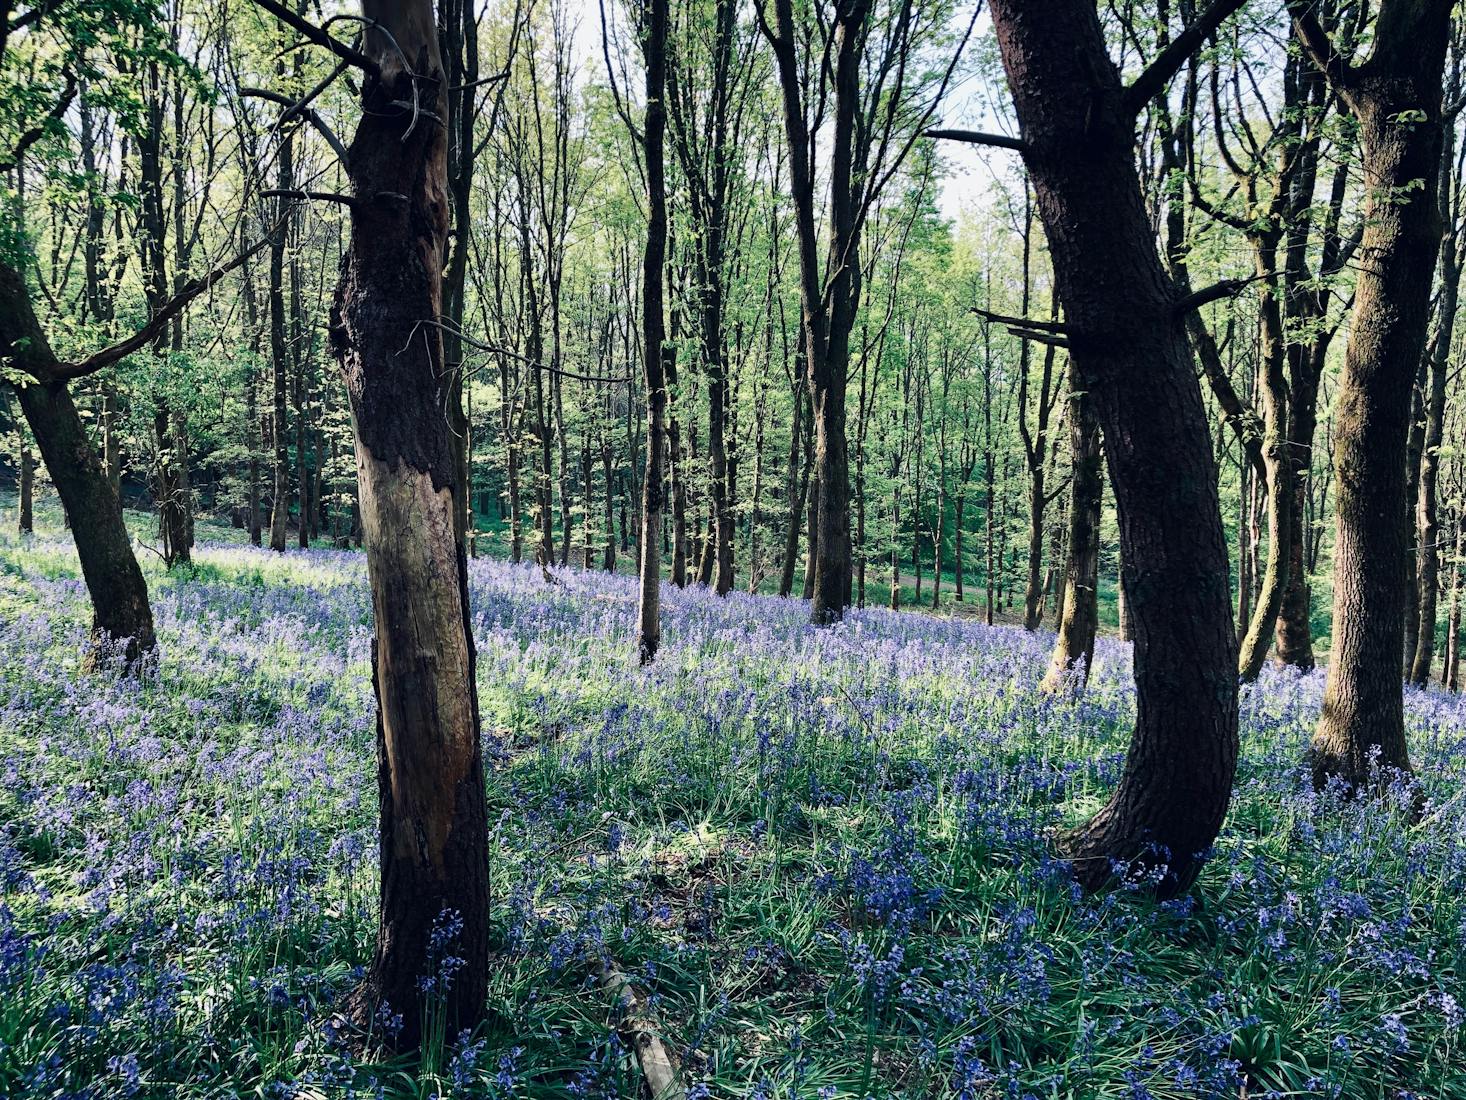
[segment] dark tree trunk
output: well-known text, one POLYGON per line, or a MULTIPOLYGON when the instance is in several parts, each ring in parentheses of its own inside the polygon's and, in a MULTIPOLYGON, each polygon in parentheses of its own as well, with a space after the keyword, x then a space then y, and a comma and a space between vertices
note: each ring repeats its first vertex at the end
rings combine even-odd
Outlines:
POLYGON ((672 583, 679 588, 687 587, 688 579, 688 565, 689 543, 687 520, 687 492, 683 475, 684 459, 681 448, 680 426, 676 417, 672 416, 669 421, 666 434, 670 466, 670 476, 673 518, 671 530, 672 546, 672 583))
POLYGON ((1377 17, 1372 57, 1355 67, 1337 59, 1312 14, 1300 5, 1293 9, 1300 35, 1314 60, 1324 68, 1359 123, 1367 198, 1350 337, 1335 403, 1335 475, 1337 480, 1333 639, 1322 711, 1311 754, 1316 782, 1335 776, 1354 786, 1368 781, 1374 753, 1384 768, 1409 769, 1399 662, 1404 616, 1402 584, 1407 557, 1400 507, 1405 488, 1405 461, 1414 375, 1424 353, 1430 287, 1441 229, 1435 198, 1443 139, 1441 115, 1442 79, 1452 3, 1447 0, 1386 0, 1377 17))
MULTIPOLYGON (((157 645, 145 581, 136 561, 121 509, 66 386, 59 382, 32 382, 17 389, 21 406, 67 516, 93 607, 92 635, 95 655, 114 653, 119 645, 124 667, 136 670, 155 656, 157 645)), ((45 340, 31 315, 28 326, 35 339, 45 340)), ((8 268, 0 269, 0 279, 7 283, 16 276, 8 268)), ((6 292, 7 309, 15 300, 6 292)), ((4 343, 14 346, 7 331, 4 343)))
POLYGON ((1041 687, 1050 693, 1085 684, 1091 668, 1098 623, 1097 589, 1099 566, 1102 478, 1102 460, 1100 433, 1091 397, 1084 391, 1071 363, 1070 433, 1071 467, 1068 525, 1068 551, 1059 624, 1050 666, 1041 687))
MULTIPOLYGON (((1428 390, 1425 403, 1426 423, 1424 446, 1421 454, 1416 513, 1418 632, 1409 678, 1414 685, 1425 687, 1430 678, 1435 652, 1441 533, 1438 517, 1438 485, 1442 455, 1450 349, 1455 329, 1462 261, 1458 228, 1453 221, 1442 239, 1440 250, 1440 293, 1435 337, 1428 355, 1428 390)), ((1452 173, 1443 171, 1441 208, 1443 219, 1451 209, 1452 173)), ((1442 159, 1449 166, 1449 155, 1442 159)))
MULTIPOLYGON (((808 548, 805 560, 805 570, 802 594, 802 599, 809 600, 813 599, 818 565, 818 546, 820 531, 818 519, 819 473, 815 469, 810 476, 810 483, 806 496, 806 521, 808 548)), ((811 465, 813 456, 807 455, 811 465)))
MULTIPOLYGON (((272 551, 283 552, 286 547, 290 498, 287 423, 287 383, 289 364, 286 305, 284 291, 288 222, 281 219, 270 247, 268 300, 272 370, 272 402, 271 435, 273 450, 273 485, 269 544, 272 551)), ((294 188, 293 141, 287 133, 282 139, 277 167, 278 187, 283 190, 294 188)), ((283 215, 288 200, 281 198, 276 217, 283 215)))
POLYGON ((1136 725, 1121 782, 1109 803, 1065 844, 1080 883, 1092 889, 1112 880, 1116 863, 1148 870, 1160 895, 1189 888, 1219 830, 1228 805, 1237 752, 1236 640, 1232 627, 1227 558, 1206 414, 1172 286, 1162 267, 1134 165, 1134 104, 1127 103, 1093 4, 1080 0, 994 0, 991 13, 1024 138, 1024 160, 1033 178, 1081 390, 1093 393, 1117 505, 1126 584, 1135 631, 1136 725))
POLYGON ((351 402, 355 427, 361 514, 374 613, 374 687, 377 699, 380 812, 381 912, 376 953, 357 1007, 359 1018, 370 1023, 384 1004, 404 1021, 399 1036, 376 1033, 388 1046, 415 1047, 435 1021, 452 1033, 475 1026, 485 1016, 489 962, 488 838, 474 648, 469 622, 465 546, 455 533, 464 494, 445 407, 451 382, 444 367, 440 330, 421 323, 442 316, 442 274, 448 224, 444 131, 418 112, 442 113, 443 74, 430 0, 363 0, 364 49, 381 69, 362 84, 362 116, 347 159, 352 194, 351 235, 333 310, 331 337, 351 402), (402 57, 411 57, 416 77, 404 70, 402 57))
POLYGON ((848 442, 846 432, 846 385, 849 373, 851 331, 856 320, 860 296, 860 264, 851 260, 859 255, 862 218, 856 172, 861 67, 870 0, 853 0, 835 7, 825 64, 829 66, 833 91, 826 260, 822 277, 818 251, 814 199, 816 182, 811 159, 791 0, 774 0, 772 25, 762 24, 772 46, 781 89, 800 268, 802 334, 811 400, 815 472, 812 485, 815 520, 808 539, 815 564, 811 587, 811 621, 820 626, 839 621, 850 603, 853 583, 849 497, 848 442))
POLYGON ((667 243, 667 221, 665 171, 665 126, 666 46, 668 30, 668 0, 646 0, 642 18, 646 89, 643 144, 648 216, 642 275, 643 339, 643 364, 647 409, 647 432, 640 549, 640 597, 638 617, 638 645, 641 664, 652 662, 660 645, 661 520, 663 507, 663 461, 666 408, 668 401, 668 370, 673 351, 665 342, 664 297, 664 271, 667 243))
POLYGON ((31 535, 34 529, 33 516, 33 491, 34 469, 32 453, 28 442, 23 441, 20 448, 18 480, 18 530, 21 535, 31 535))
POLYGON ((1459 682, 1461 607, 1460 590, 1461 586, 1460 565, 1463 547, 1463 534, 1466 530, 1459 513, 1455 518, 1454 551, 1450 560, 1450 589, 1447 634, 1447 649, 1443 670, 1443 684, 1449 691, 1459 691, 1459 682))

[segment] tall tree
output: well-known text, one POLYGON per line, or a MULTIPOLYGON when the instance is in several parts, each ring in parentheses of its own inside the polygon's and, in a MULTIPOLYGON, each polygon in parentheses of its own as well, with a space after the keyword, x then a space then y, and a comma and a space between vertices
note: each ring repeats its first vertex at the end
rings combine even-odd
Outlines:
POLYGON ((1334 561, 1333 640, 1321 717, 1310 751, 1316 782, 1335 776, 1354 786, 1368 781, 1372 766, 1409 770, 1398 659, 1403 643, 1406 530, 1399 508, 1405 489, 1405 459, 1413 379, 1425 348, 1431 280, 1441 236, 1440 211, 1435 201, 1443 145, 1442 84, 1452 5, 1451 0, 1384 0, 1376 19, 1370 56, 1358 62, 1340 54, 1309 7, 1290 2, 1298 34, 1311 60, 1325 74, 1359 124, 1366 204, 1351 331, 1335 403, 1336 528, 1334 561))
POLYGON ((1139 111, 1241 0, 1219 0, 1154 60, 1130 86, 1124 85, 1109 54, 1096 8, 1083 0, 995 0, 990 11, 1023 138, 967 137, 1018 148, 1032 179, 1049 245, 1064 324, 1022 320, 1019 328, 1040 339, 1067 341, 1080 391, 1093 393, 1118 510, 1126 589, 1135 632, 1136 726, 1118 788, 1107 805, 1066 840, 1079 882, 1093 889, 1111 880, 1117 865, 1150 874, 1156 892, 1166 896, 1189 887, 1224 820, 1237 754, 1236 640, 1232 628, 1227 558, 1205 411, 1181 321, 1192 301, 1181 299, 1162 267, 1135 166, 1135 120, 1139 111))
POLYGON ((442 124, 446 86, 431 0, 363 0, 361 118, 347 154, 351 233, 332 312, 330 341, 341 367, 353 413, 362 521, 374 615, 373 679, 377 702, 380 821, 380 921, 375 955, 356 1007, 367 1022, 385 1005, 404 1020, 396 1044, 415 1047, 425 1018, 436 1011, 449 1029, 473 1027, 485 1014, 489 965, 488 834, 474 649, 468 607, 466 552, 458 521, 465 493, 445 405, 452 382, 445 368, 441 336, 442 284, 448 227, 446 136, 442 124))
POLYGON ((811 618, 816 625, 837 622, 851 602, 853 583, 846 400, 851 338, 861 303, 860 252, 862 231, 873 204, 908 154, 939 102, 966 41, 965 33, 945 71, 924 88, 928 97, 920 103, 917 52, 946 16, 939 4, 924 10, 910 0, 896 0, 877 14, 876 0, 838 0, 816 3, 807 37, 797 25, 793 0, 758 0, 759 24, 772 49, 784 115, 798 255, 804 353, 813 414, 815 518, 809 539, 814 561, 811 618), (825 259, 821 262, 817 241, 815 152, 828 105, 830 121, 825 259), (800 61, 801 40, 809 55, 800 61))
POLYGON ((665 502, 663 453, 666 446, 666 412, 674 350, 665 338, 664 282, 667 247, 667 220, 665 163, 667 46, 669 13, 667 0, 645 0, 639 15, 645 74, 645 114, 640 142, 647 195, 647 225, 642 267, 642 360, 646 401, 647 430, 639 568, 638 649, 643 665, 654 659, 661 642, 660 602, 662 513, 665 502))

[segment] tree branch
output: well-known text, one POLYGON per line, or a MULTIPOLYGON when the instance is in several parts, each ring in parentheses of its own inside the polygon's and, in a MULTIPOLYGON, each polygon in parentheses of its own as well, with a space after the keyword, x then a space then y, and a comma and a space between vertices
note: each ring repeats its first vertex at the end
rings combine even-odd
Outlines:
POLYGON ((350 207, 356 206, 357 200, 350 196, 334 192, 329 192, 294 189, 267 189, 260 192, 261 197, 287 198, 297 200, 312 200, 333 202, 350 207))
POLYGON ((961 129, 932 128, 923 131, 923 136, 935 139, 943 139, 978 145, 1009 149, 1023 153, 1028 147, 1021 139, 1005 135, 961 129))
POLYGON ((1288 0, 1287 7, 1292 18, 1296 36, 1305 54, 1309 59, 1336 89, 1345 89, 1352 84, 1356 72, 1348 61, 1335 50, 1332 42, 1309 4, 1303 0, 1288 0))
POLYGON ((1162 92, 1166 85, 1203 41, 1214 33, 1223 21, 1239 9, 1246 0, 1213 0, 1210 6, 1161 51, 1122 94, 1122 108, 1129 118, 1135 118, 1149 101, 1162 92))
POLYGON ((978 307, 972 307, 971 312, 984 320, 1012 328, 1019 328, 1031 332, 1051 335, 1066 336, 1072 334, 1069 326, 1061 322, 1024 318, 995 313, 978 307))
POLYGON ((380 79, 381 73, 380 67, 373 59, 336 39, 324 30, 305 19, 277 0, 252 0, 255 4, 303 35, 311 42, 329 50, 341 59, 371 75, 380 79))
POLYGON ((1174 316, 1180 319, 1214 301, 1228 297, 1234 297, 1251 284, 1271 276, 1272 273, 1262 273, 1247 278, 1237 279, 1225 279, 1186 295, 1174 304, 1173 309, 1174 316))
POLYGON ((347 150, 344 144, 314 109, 306 105, 307 100, 294 100, 283 94, 267 89, 251 87, 241 87, 238 92, 241 96, 259 98, 282 105, 287 108, 280 118, 282 123, 294 115, 300 115, 315 128, 343 163, 347 161, 347 150))
POLYGON ((153 342, 163 333, 167 325, 196 298, 268 245, 273 238, 273 231, 223 265, 200 277, 189 281, 167 302, 160 307, 146 324, 131 336, 75 363, 59 363, 49 371, 48 381, 67 381, 87 376, 113 364, 153 342))

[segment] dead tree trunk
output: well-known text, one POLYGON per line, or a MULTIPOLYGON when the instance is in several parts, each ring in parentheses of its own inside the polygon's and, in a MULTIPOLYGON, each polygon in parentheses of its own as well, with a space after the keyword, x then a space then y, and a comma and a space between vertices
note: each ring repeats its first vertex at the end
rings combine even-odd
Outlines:
POLYGON ((464 491, 444 406, 451 383, 444 366, 440 329, 432 323, 442 316, 442 273, 448 226, 445 138, 442 125, 443 73, 430 0, 363 0, 363 49, 375 66, 362 83, 362 116, 348 153, 352 233, 332 311, 331 342, 344 376, 353 411, 362 521, 374 615, 374 686, 378 703, 381 911, 376 953, 356 1008, 367 1023, 385 1006, 404 1021, 400 1034, 380 1036, 391 1046, 416 1047, 425 1021, 456 1030, 474 1027, 485 1015, 489 966, 487 828, 474 647, 469 625, 465 545, 454 533, 464 491))

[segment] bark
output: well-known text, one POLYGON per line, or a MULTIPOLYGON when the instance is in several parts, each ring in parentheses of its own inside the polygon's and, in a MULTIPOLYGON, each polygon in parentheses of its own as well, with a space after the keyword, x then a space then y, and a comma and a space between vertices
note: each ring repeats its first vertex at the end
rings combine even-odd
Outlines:
MULTIPOLYGON (((148 91, 147 126, 139 136, 141 209, 140 218, 144 292, 150 314, 156 314, 169 297, 165 243, 167 228, 163 202, 162 131, 163 93, 156 61, 148 65, 147 87, 148 91)), ((187 493, 180 471, 184 461, 165 390, 166 381, 160 381, 155 401, 154 432, 156 459, 154 474, 162 555, 167 566, 190 561, 190 543, 187 531, 187 493)), ((163 330, 153 342, 152 351, 162 371, 168 352, 168 330, 163 330)), ((183 232, 179 226, 174 225, 175 234, 183 232)))
POLYGON ((1102 478, 1102 459, 1099 427, 1091 397, 1084 391, 1070 363, 1071 405, 1069 417, 1071 460, 1068 526, 1068 549, 1059 624, 1052 659, 1040 689, 1051 693, 1085 685, 1091 668, 1098 625, 1097 589, 1099 566, 1102 478))
POLYGON ((59 365, 36 316, 22 275, 0 261, 0 353, 36 381, 15 388, 23 414, 66 513, 93 608, 91 662, 101 655, 118 655, 125 669, 138 672, 156 657, 157 645, 145 581, 135 558, 120 504, 65 384, 47 377, 59 365))
MULTIPOLYGON (((1441 464, 1450 350, 1455 328, 1462 263, 1460 232, 1453 218, 1440 246, 1440 292, 1435 336, 1429 352, 1425 439, 1421 456, 1416 512, 1418 623, 1416 646, 1408 679, 1417 686, 1425 686, 1430 678, 1435 652, 1441 532, 1438 520, 1438 484, 1441 464)), ((1441 210, 1443 219, 1450 214, 1451 172, 1443 172, 1441 210)), ((1449 155, 1445 155, 1442 162, 1450 164, 1449 155)))
POLYGON ((816 186, 797 54, 792 0, 773 0, 774 25, 762 25, 775 56, 787 140, 800 271, 802 326, 814 432, 814 526, 809 539, 815 565, 811 588, 811 621, 820 626, 840 621, 851 600, 853 573, 851 547, 846 392, 850 358, 850 335, 860 307, 860 264, 850 259, 859 255, 862 217, 858 188, 857 120, 861 113, 860 74, 870 0, 851 0, 834 8, 827 59, 833 91, 826 260, 822 268, 818 254, 814 201, 816 186))
POLYGON ((683 473, 684 459, 682 455, 680 425, 674 415, 669 422, 667 430, 667 446, 670 459, 670 476, 673 518, 672 527, 672 583, 679 588, 684 588, 688 583, 688 560, 689 542, 687 524, 687 492, 683 473))
MULTIPOLYGON (((1292 472, 1286 436, 1288 420, 1283 326, 1279 304, 1269 279, 1264 281, 1259 303, 1261 331, 1260 341, 1263 436, 1261 446, 1266 485, 1268 548, 1255 608, 1239 647, 1239 677, 1245 684, 1256 680, 1265 661, 1286 588, 1293 503, 1292 472)), ((1263 234, 1253 242, 1259 275, 1270 275, 1276 262, 1277 240, 1274 234, 1263 234)))
POLYGON ((349 150, 347 169, 352 191, 351 234, 332 313, 331 342, 346 383, 355 429, 361 515, 373 605, 381 830, 381 914, 375 956, 356 1008, 365 1023, 384 1005, 404 1019, 401 1034, 380 1036, 390 1046, 410 1048, 421 1042, 423 1023, 440 1021, 449 1034, 477 1025, 485 1016, 489 965, 488 839, 474 648, 469 622, 465 544, 454 533, 464 494, 445 408, 448 387, 440 330, 421 323, 442 316, 442 272, 448 225, 444 131, 418 112, 442 113, 443 73, 430 0, 363 0, 363 48, 381 69, 362 83, 362 117, 349 150), (449 982, 441 981, 448 956, 460 961, 449 982), (416 76, 404 69, 403 57, 412 58, 416 76), (423 977, 441 982, 425 990, 423 977))
POLYGON ((1463 536, 1466 532, 1466 523, 1462 523, 1462 516, 1456 515, 1455 523, 1454 551, 1450 560, 1450 592, 1447 637, 1447 652, 1443 670, 1444 687, 1452 691, 1459 690, 1461 595, 1461 560, 1463 548, 1463 536))
POLYGON ((33 496, 34 462, 28 441, 22 441, 20 449, 18 480, 18 529, 20 534, 27 535, 32 534, 34 529, 33 516, 33 496))
POLYGON ((641 664, 652 662, 661 642, 660 605, 661 558, 659 553, 664 489, 663 461, 665 421, 669 381, 667 368, 673 350, 665 342, 664 299, 664 272, 667 243, 667 221, 665 171, 665 126, 666 47, 668 30, 668 0, 646 0, 643 32, 646 90, 642 143, 647 190, 647 232, 642 269, 643 347, 642 357, 647 409, 647 435, 640 546, 640 599, 638 615, 638 645, 641 664))
POLYGON ((1083 0, 994 0, 991 13, 1023 136, 1023 151, 1045 227, 1080 391, 1093 394, 1118 511, 1124 572, 1135 633, 1136 725, 1119 786, 1108 804, 1064 844, 1082 886, 1094 889, 1112 880, 1117 864, 1147 875, 1160 896, 1188 889, 1221 826, 1229 801, 1237 751, 1236 639, 1232 629, 1228 566, 1206 415, 1172 284, 1162 267, 1134 163, 1134 115, 1108 53, 1096 8, 1083 0))
POLYGON ((1374 759, 1385 768, 1409 770, 1399 661, 1404 617, 1401 580, 1406 564, 1405 530, 1400 521, 1413 378, 1424 353, 1430 286, 1441 230, 1435 197, 1443 140, 1441 113, 1442 80, 1451 9, 1449 0, 1386 0, 1377 17, 1372 57, 1360 65, 1348 65, 1329 54, 1330 46, 1306 9, 1293 10, 1300 33, 1314 61, 1324 67, 1359 124, 1367 199, 1350 338, 1335 400, 1336 519, 1333 638, 1321 718, 1313 739, 1311 757, 1316 783, 1335 776, 1354 787, 1369 780, 1374 759))
MULTIPOLYGON (((282 553, 286 547, 290 497, 287 422, 287 384, 289 365, 286 304, 284 291, 288 226, 283 220, 270 244, 268 301, 272 374, 272 403, 271 436, 273 448, 273 482, 269 545, 271 550, 282 553)), ((294 188, 293 142, 288 132, 282 138, 277 167, 277 185, 282 191, 294 188)), ((284 213, 287 200, 282 199, 275 215, 278 219, 284 213)))

